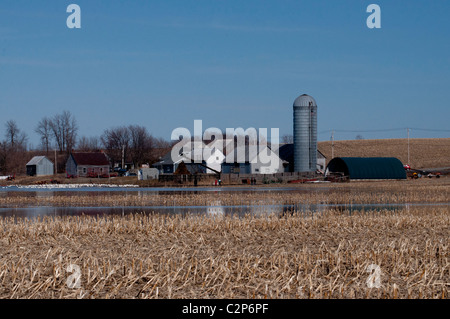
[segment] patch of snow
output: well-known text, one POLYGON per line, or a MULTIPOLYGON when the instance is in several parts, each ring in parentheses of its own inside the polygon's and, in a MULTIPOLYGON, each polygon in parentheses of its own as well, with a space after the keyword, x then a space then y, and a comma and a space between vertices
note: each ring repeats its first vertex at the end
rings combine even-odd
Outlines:
POLYGON ((41 185, 10 185, 16 187, 20 189, 61 189, 72 188, 70 189, 77 188, 84 188, 88 187, 93 188, 91 187, 102 188, 131 188, 140 187, 137 185, 125 185, 105 184, 45 184, 41 185))

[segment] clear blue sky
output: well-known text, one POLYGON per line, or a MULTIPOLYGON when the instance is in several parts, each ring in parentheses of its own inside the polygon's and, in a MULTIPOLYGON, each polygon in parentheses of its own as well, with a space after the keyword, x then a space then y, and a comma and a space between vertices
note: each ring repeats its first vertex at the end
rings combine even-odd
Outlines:
POLYGON ((450 0, 418 1, 344 0, 334 1, 196 0, 165 1, 120 0, 0 0, 0 137, 3 138, 5 121, 12 119, 29 135, 30 143, 37 147, 39 140, 33 131, 38 121, 43 117, 69 110, 75 115, 80 128, 79 135, 96 136, 112 126, 133 124, 144 125, 155 136, 169 140, 172 130, 180 126, 193 131, 193 119, 202 119, 205 127, 280 128, 280 134, 292 134, 292 104, 296 97, 304 93, 312 95, 318 103, 318 122, 319 140, 330 140, 330 130, 336 130, 335 139, 353 139, 359 134, 366 138, 406 137, 406 127, 435 130, 411 130, 411 137, 450 137, 450 0), (68 29, 66 8, 73 2, 81 7, 82 29, 68 29), (371 2, 381 6, 381 29, 368 29, 366 8, 371 2))

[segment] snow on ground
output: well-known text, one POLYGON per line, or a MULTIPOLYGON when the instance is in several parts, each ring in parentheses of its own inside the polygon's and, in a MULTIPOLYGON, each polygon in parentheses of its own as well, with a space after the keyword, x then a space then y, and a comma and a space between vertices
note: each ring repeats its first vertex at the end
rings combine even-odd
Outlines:
POLYGON ((106 184, 45 184, 41 185, 15 185, 5 186, 8 187, 16 187, 20 189, 63 189, 72 188, 70 189, 77 188, 84 188, 88 187, 93 188, 91 187, 100 188, 131 188, 140 187, 137 185, 126 185, 106 184))

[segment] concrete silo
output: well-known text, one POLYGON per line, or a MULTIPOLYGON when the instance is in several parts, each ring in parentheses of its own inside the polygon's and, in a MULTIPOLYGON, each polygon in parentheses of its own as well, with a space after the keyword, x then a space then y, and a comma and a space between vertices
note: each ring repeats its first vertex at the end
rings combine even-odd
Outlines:
POLYGON ((296 99, 293 104, 294 114, 294 172, 311 172, 316 171, 317 159, 317 105, 315 99, 308 95, 304 94, 296 99))

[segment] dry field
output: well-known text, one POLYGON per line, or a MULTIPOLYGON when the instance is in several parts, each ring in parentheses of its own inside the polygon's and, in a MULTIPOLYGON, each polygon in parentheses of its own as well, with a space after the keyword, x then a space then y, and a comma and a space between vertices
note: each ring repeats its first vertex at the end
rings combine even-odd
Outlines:
MULTIPOLYGON (((407 139, 380 139, 376 140, 350 140, 334 141, 334 157, 397 157, 401 162, 406 164, 408 161, 408 148, 407 139)), ((416 168, 440 168, 445 167, 450 168, 450 138, 435 138, 433 139, 410 139, 410 155, 411 167, 416 168)), ((331 141, 325 142, 318 142, 318 149, 329 159, 331 159, 331 141)))
POLYGON ((41 219, 36 221, 5 219, 0 220, 0 297, 5 298, 444 298, 449 299, 450 281, 449 238, 450 216, 448 207, 435 207, 426 209, 412 208, 407 210, 354 213, 350 214, 329 210, 319 216, 298 215, 261 217, 180 217, 132 215, 121 217, 98 218, 85 216, 41 219))

